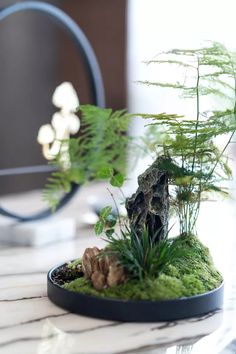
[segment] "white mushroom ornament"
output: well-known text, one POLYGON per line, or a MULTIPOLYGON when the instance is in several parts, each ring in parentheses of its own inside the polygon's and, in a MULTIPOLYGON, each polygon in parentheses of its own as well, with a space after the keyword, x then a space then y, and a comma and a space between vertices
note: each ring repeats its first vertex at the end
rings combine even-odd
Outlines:
POLYGON ((70 137, 78 132, 80 128, 80 121, 78 117, 75 113, 79 106, 79 100, 77 94, 75 90, 70 82, 65 82, 57 87, 52 97, 52 103, 61 110, 53 114, 51 124, 44 125, 39 129, 37 139, 38 143, 42 145, 42 150, 44 157, 48 160, 52 160, 56 157, 59 152, 61 152, 61 157, 64 168, 69 167, 70 163, 69 158, 69 151, 68 153, 69 146, 67 141, 70 137))

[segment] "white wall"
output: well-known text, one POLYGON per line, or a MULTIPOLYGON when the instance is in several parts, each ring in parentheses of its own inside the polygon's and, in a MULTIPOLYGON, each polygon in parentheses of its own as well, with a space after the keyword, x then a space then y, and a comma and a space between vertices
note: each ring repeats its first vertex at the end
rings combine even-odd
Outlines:
MULTIPOLYGON (((150 87, 143 86, 134 82, 138 80, 144 80, 156 78, 161 78, 170 76, 169 71, 164 71, 154 65, 151 68, 143 63, 144 60, 148 60, 152 58, 158 53, 163 50, 182 47, 187 48, 200 45, 206 40, 220 41, 232 50, 236 49, 236 0, 140 0, 128 0, 128 62, 127 73, 128 95, 128 107, 130 112, 147 112, 190 113, 193 108, 193 104, 183 105, 176 92, 150 87)), ((142 134, 144 123, 137 118, 130 129, 133 136, 142 134)), ((143 169, 144 164, 141 160, 134 170, 132 165, 131 167, 130 178, 135 178, 143 169)), ((131 189, 133 189, 137 186, 133 183, 131 189)))

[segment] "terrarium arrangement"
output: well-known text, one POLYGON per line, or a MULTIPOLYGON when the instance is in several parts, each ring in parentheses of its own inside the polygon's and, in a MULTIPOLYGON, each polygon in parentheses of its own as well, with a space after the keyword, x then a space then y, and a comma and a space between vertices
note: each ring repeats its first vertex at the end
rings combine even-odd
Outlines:
POLYGON ((146 64, 153 65, 168 65, 181 72, 182 79, 172 82, 140 82, 143 84, 172 89, 184 96, 183 105, 190 100, 194 108, 194 117, 170 113, 147 114, 141 113, 135 115, 147 121, 146 134, 135 141, 125 134, 129 122, 134 116, 121 111, 117 112, 88 105, 80 107, 82 134, 77 138, 71 138, 67 140, 70 162, 66 167, 62 165, 61 151, 56 155, 53 163, 62 168, 53 174, 44 194, 54 208, 63 188, 68 190, 71 184, 97 179, 109 179, 111 184, 121 191, 124 180, 125 152, 127 145, 148 153, 153 157, 153 161, 138 178, 138 190, 124 201, 127 212, 127 217, 119 216, 118 204, 113 195, 115 210, 110 205, 101 210, 99 220, 95 226, 95 233, 102 236, 106 243, 102 250, 92 246, 86 249, 82 257, 52 269, 48 275, 48 295, 55 303, 73 312, 96 317, 128 321, 145 321, 170 320, 203 314, 221 307, 223 300, 223 278, 215 267, 208 249, 202 244, 197 235, 197 221, 201 204, 216 193, 229 194, 223 182, 232 177, 226 150, 232 140, 236 127, 236 56, 219 43, 208 43, 206 47, 188 50, 174 49, 159 55, 146 64), (179 230, 175 237, 169 235, 174 223, 174 214, 178 220, 179 230), (216 143, 219 136, 223 136, 225 143, 220 149, 216 143))

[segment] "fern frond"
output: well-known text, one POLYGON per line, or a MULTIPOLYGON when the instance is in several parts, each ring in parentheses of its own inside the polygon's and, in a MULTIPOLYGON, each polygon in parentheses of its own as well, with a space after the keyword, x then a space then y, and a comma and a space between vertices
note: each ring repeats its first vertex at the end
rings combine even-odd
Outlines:
POLYGON ((69 145, 70 166, 65 170, 61 164, 61 151, 52 163, 59 169, 51 175, 45 188, 43 195, 53 209, 55 209, 61 196, 62 191, 66 192, 70 191, 71 183, 82 184, 86 182, 100 178, 100 170, 112 167, 116 173, 125 173, 125 161, 127 141, 127 132, 129 120, 127 113, 124 110, 115 112, 110 109, 104 109, 90 105, 80 105, 81 117, 81 135, 77 138, 72 138, 64 142, 69 145))

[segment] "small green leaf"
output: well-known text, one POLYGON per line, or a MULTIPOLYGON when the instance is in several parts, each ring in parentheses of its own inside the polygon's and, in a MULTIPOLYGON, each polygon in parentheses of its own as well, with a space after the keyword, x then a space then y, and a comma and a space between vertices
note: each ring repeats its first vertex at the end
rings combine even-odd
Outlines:
POLYGON ((98 220, 100 221, 96 221, 98 222, 96 223, 94 228, 95 232, 96 235, 100 235, 103 231, 104 230, 104 226, 105 226, 103 221, 102 220, 98 220))
POLYGON ((98 172, 97 174, 98 178, 103 179, 107 179, 112 177, 113 173, 113 169, 110 167, 102 167, 98 172))
POLYGON ((100 212, 100 216, 101 218, 106 220, 109 215, 110 215, 112 211, 112 207, 111 206, 107 206, 103 208, 100 212))
POLYGON ((122 186, 124 182, 124 176, 120 173, 119 173, 115 175, 110 179, 110 184, 115 187, 122 187, 122 186))
POLYGON ((107 230, 106 229, 106 233, 105 231, 107 237, 109 238, 109 237, 113 235, 115 230, 112 228, 107 230))

